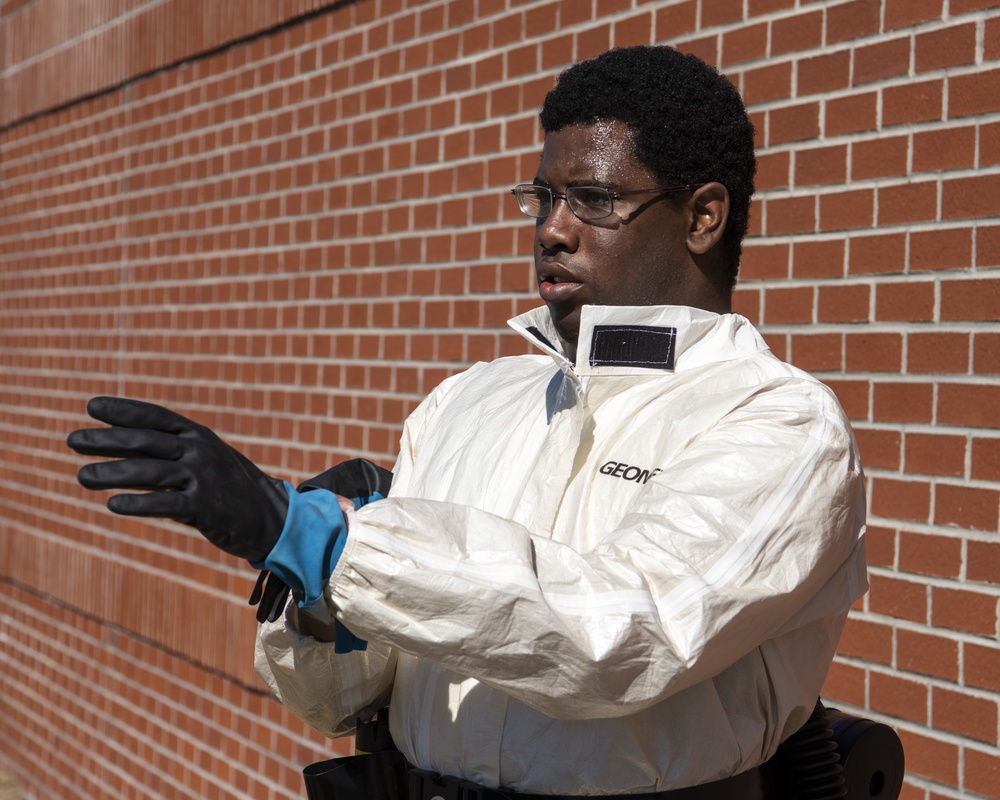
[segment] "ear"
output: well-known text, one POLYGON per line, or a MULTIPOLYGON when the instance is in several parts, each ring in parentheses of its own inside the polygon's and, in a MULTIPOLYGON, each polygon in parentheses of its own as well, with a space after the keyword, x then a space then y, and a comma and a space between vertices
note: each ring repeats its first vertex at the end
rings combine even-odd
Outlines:
POLYGON ((699 187, 693 192, 691 203, 691 222, 687 238, 687 245, 690 252, 696 255, 702 255, 708 252, 721 241, 729 214, 730 201, 728 191, 722 183, 710 182, 699 187))

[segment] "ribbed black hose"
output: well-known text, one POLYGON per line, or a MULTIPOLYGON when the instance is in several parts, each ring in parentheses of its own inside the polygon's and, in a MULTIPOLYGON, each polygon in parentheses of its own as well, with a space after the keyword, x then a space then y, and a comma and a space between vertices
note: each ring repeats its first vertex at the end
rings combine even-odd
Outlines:
POLYGON ((816 708, 806 724, 782 745, 795 789, 796 800, 844 800, 847 796, 844 776, 826 711, 821 702, 817 702, 816 708))

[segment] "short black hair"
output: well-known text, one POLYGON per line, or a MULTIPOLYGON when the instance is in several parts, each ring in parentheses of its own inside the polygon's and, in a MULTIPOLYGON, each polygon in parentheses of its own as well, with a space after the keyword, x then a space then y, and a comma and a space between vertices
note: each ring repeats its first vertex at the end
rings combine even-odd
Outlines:
POLYGON ((728 259, 728 277, 732 285, 736 282, 743 239, 747 231, 756 164, 754 152, 754 130, 741 97, 735 87, 713 67, 695 57, 666 46, 642 46, 614 49, 564 70, 555 87, 547 94, 539 117, 545 133, 556 132, 569 125, 613 121, 622 122, 633 132, 637 158, 656 175, 662 186, 719 182, 726 186, 730 196, 730 211, 723 241, 728 259))

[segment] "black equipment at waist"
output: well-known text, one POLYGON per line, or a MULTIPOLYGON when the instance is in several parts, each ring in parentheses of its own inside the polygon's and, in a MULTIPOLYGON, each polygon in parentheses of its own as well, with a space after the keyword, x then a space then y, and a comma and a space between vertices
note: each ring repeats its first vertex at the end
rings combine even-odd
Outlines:
MULTIPOLYGON (((525 794, 503 789, 496 790, 414 769, 408 772, 409 784, 406 800, 505 800, 597 800, 596 798, 576 795, 547 795, 525 794)), ((639 794, 602 796, 600 800, 611 800, 615 798, 628 800, 764 800, 764 781, 759 767, 753 769, 725 779, 693 787, 639 794)))
MULTIPOLYGON (((303 771, 309 800, 435 800, 595 800, 584 796, 523 794, 511 790, 486 788, 465 780, 417 769, 408 764, 398 751, 385 751, 334 759, 310 765, 303 771)), ((764 800, 764 783, 761 768, 754 768, 741 774, 699 786, 643 794, 601 796, 606 799, 616 797, 625 800, 758 800, 764 800)))
MULTIPOLYGON (((839 800, 898 800, 904 772, 904 755, 899 737, 890 727, 828 708, 818 701, 810 720, 780 746, 776 754, 765 764, 728 778, 693 787, 638 794, 610 796, 628 800, 804 800, 808 798, 839 800)), ((465 780, 416 769, 410 765, 392 743, 385 714, 358 728, 357 745, 372 752, 315 763, 303 770, 309 800, 513 800, 593 800, 582 796, 526 794, 511 790, 485 788, 465 780)))

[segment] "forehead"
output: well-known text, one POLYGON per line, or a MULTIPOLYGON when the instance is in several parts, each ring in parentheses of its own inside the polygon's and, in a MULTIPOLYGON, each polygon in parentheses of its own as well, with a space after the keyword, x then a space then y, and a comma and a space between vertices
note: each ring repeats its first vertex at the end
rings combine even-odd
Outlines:
POLYGON ((636 158, 633 134, 626 124, 619 121, 600 121, 587 125, 570 125, 546 135, 537 177, 544 182, 554 185, 577 185, 591 183, 627 186, 636 182, 653 180, 653 174, 636 158))

